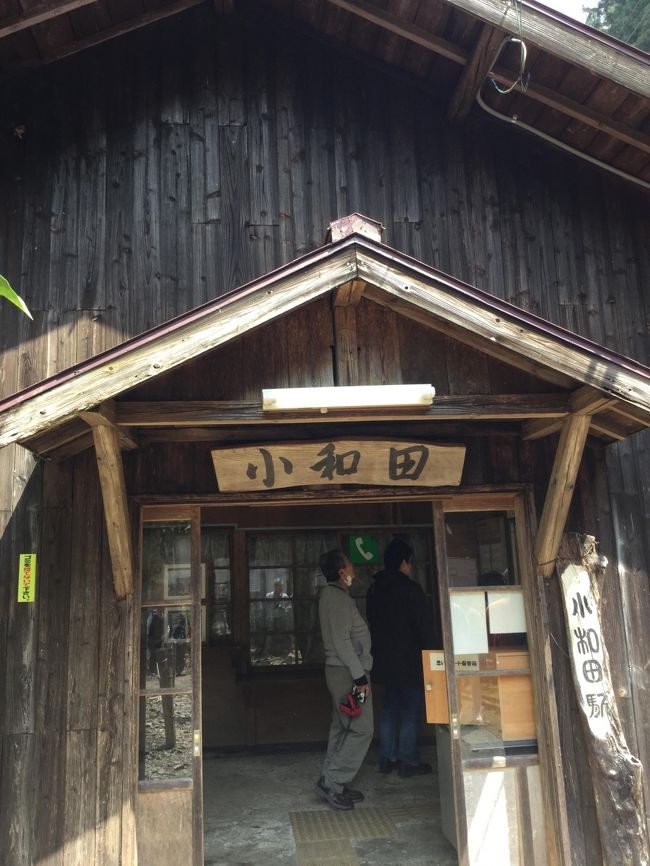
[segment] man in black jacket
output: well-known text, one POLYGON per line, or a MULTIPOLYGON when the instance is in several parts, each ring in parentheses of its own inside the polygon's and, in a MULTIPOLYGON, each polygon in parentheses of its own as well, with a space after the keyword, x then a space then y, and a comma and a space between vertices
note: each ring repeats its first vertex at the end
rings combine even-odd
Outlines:
POLYGON ((405 777, 430 773, 431 765, 421 762, 417 746, 417 736, 421 721, 423 705, 423 680, 421 650, 433 646, 433 623, 427 599, 420 585, 410 578, 412 549, 405 541, 395 537, 387 546, 384 556, 385 569, 374 575, 373 583, 368 590, 366 611, 372 639, 373 670, 372 681, 386 686, 379 724, 380 748, 380 771, 386 774, 397 768, 400 775, 405 777))

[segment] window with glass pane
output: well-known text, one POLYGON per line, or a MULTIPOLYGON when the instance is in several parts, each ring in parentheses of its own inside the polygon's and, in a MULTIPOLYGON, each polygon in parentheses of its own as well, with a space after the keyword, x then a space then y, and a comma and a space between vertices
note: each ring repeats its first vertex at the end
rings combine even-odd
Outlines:
POLYGON ((445 518, 448 579, 451 587, 516 585, 519 580, 514 541, 514 517, 509 513, 487 512, 485 513, 469 513, 447 514, 445 518))
POLYGON ((202 617, 207 620, 205 639, 212 643, 230 637, 232 633, 232 593, 230 543, 230 532, 215 526, 202 526, 201 531, 201 554, 202 568, 205 572, 205 584, 202 594, 202 617))
POLYGON ((185 598, 189 599, 191 595, 190 570, 191 556, 191 526, 188 520, 179 522, 145 524, 143 531, 142 576, 142 604, 148 604, 158 601, 179 600, 185 598))
POLYGON ((191 526, 190 521, 171 521, 166 523, 145 523, 143 529, 142 560, 142 590, 140 616, 140 708, 139 731, 139 779, 150 781, 192 776, 192 648, 193 644, 192 623, 191 526))
POLYGON ((326 551, 339 546, 336 532, 251 533, 247 537, 247 550, 249 573, 250 662, 257 667, 322 664, 323 655, 318 616, 318 591, 324 580, 319 567, 320 556, 326 551))

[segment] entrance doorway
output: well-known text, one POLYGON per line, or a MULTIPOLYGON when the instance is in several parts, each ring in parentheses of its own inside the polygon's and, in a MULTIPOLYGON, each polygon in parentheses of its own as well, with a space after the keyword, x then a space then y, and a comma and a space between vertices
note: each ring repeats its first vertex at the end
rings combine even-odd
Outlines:
MULTIPOLYGON (((267 866, 309 863, 430 863, 439 866, 546 865, 545 824, 527 638, 526 603, 519 558, 525 533, 517 532, 514 514, 497 496, 491 503, 483 498, 473 510, 460 500, 434 503, 428 499, 274 505, 214 504, 193 508, 184 544, 162 540, 176 526, 170 509, 143 509, 143 537, 157 525, 159 550, 148 562, 143 544, 143 588, 153 561, 166 598, 162 606, 163 644, 174 649, 175 691, 164 681, 166 652, 153 648, 153 600, 142 600, 141 632, 149 692, 140 698, 160 701, 159 729, 165 729, 164 699, 174 698, 177 717, 182 697, 202 724, 191 723, 195 759, 166 790, 190 790, 195 863, 218 864, 263 863, 267 866), (338 546, 354 559, 357 578, 350 592, 365 615, 365 596, 389 540, 403 537, 415 549, 412 575, 424 588, 436 639, 423 658, 426 688, 435 691, 442 657, 443 695, 429 720, 421 729, 422 757, 434 766, 431 776, 407 779, 379 774, 377 748, 372 748, 357 780, 367 799, 353 814, 326 812, 314 792, 329 726, 330 699, 324 683, 317 603, 322 578, 318 565, 321 553, 338 546), (201 653, 184 648, 188 630, 201 638, 201 653), (179 682, 191 671, 192 690, 179 691, 179 682), (190 611, 181 623, 178 600, 186 601, 190 611)), ((381 709, 381 687, 375 689, 376 713, 381 709)), ((147 716, 142 742, 147 753, 147 716)))

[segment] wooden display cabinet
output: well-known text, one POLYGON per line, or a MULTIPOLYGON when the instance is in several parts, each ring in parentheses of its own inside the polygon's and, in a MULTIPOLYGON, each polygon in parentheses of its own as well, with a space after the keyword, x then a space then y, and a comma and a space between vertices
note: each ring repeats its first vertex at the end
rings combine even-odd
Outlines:
MULTIPOLYGON (((481 676, 479 672, 474 676, 457 677, 460 725, 484 726, 490 729, 496 738, 505 742, 536 739, 536 730, 531 675, 527 673, 508 675, 508 670, 529 670, 529 657, 526 649, 505 647, 490 652, 483 657, 483 670, 504 671, 503 676, 481 676)), ((444 667, 432 671, 429 662, 429 651, 423 651, 423 660, 427 719, 429 723, 445 724, 449 723, 446 681, 444 667)), ((439 651, 434 655, 441 656, 443 652, 439 651)))
MULTIPOLYGON (((531 674, 506 675, 501 676, 481 677, 482 721, 503 741, 528 740, 536 739, 536 729, 531 674)), ((490 670, 525 670, 529 668, 529 656, 528 651, 518 648, 492 650, 485 658, 484 668, 490 670)))

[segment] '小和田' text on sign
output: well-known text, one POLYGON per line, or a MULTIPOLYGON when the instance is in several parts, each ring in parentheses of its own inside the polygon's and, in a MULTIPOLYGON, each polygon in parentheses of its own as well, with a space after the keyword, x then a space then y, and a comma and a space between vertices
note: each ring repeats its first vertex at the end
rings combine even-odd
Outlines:
POLYGON ((268 490, 307 485, 346 484, 400 486, 413 485, 431 487, 460 485, 465 454, 465 445, 435 445, 431 443, 356 439, 322 442, 270 444, 213 450, 212 455, 219 488, 221 492, 268 490))

